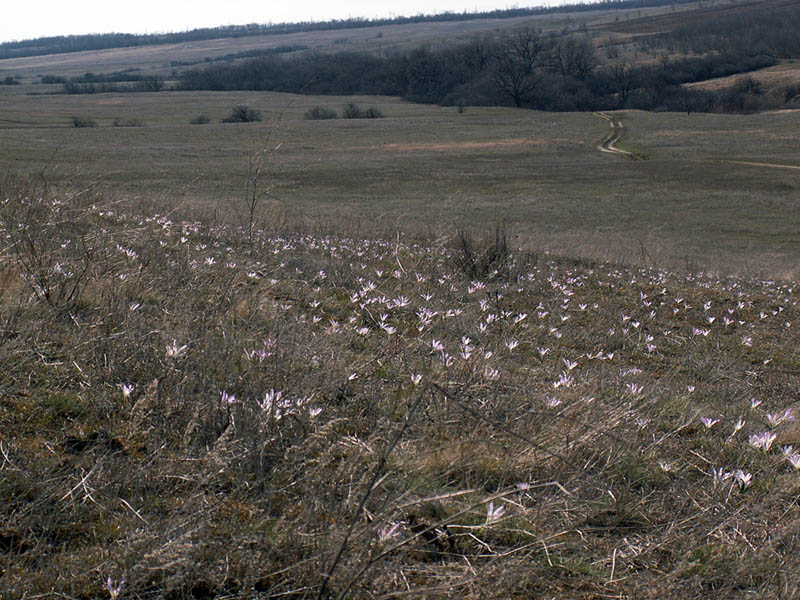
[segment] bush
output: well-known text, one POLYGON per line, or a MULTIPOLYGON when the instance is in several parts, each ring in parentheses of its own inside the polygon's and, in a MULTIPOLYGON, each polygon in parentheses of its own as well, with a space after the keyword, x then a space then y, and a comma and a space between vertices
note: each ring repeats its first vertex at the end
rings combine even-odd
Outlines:
POLYGON ((472 280, 489 280, 497 278, 503 271, 511 255, 508 239, 508 234, 504 226, 496 225, 494 235, 488 235, 484 240, 476 242, 471 233, 461 227, 457 231, 455 240, 454 257, 457 268, 472 280))
POLYGON ((305 114, 305 118, 309 120, 321 120, 334 119, 338 118, 338 114, 335 110, 320 106, 316 106, 309 110, 305 114))
POLYGON ((145 123, 138 119, 124 119, 116 118, 113 122, 113 127, 140 127, 145 125, 145 123))
POLYGON ((349 103, 343 107, 343 117, 349 119, 374 118, 381 118, 384 116, 380 110, 374 107, 371 107, 365 110, 362 109, 357 105, 353 103, 349 103))
POLYGON ((363 112, 362 118, 367 118, 371 119, 376 118, 383 118, 383 113, 378 109, 374 107, 370 107, 363 112))
POLYGON ((201 114, 191 120, 190 123, 191 124, 199 125, 206 124, 210 123, 210 119, 207 115, 203 114, 201 114))
POLYGON ((71 123, 73 127, 77 128, 92 127, 96 127, 96 123, 93 119, 75 116, 71 117, 71 123))
POLYGON ((240 105, 233 108, 231 114, 222 120, 223 123, 242 123, 253 122, 262 120, 261 112, 244 105, 240 105))

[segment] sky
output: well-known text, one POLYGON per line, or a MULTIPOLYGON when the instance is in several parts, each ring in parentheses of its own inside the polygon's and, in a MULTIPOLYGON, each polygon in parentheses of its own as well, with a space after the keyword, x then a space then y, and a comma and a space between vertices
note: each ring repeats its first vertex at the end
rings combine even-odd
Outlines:
POLYGON ((133 2, 118 2, 103 0, 2 0, 4 5, 0 22, 0 42, 58 35, 119 32, 124 33, 153 33, 183 31, 196 28, 253 23, 271 23, 309 21, 319 21, 360 17, 371 18, 441 13, 447 11, 470 12, 519 7, 563 4, 563 0, 533 0, 519 4, 503 0, 331 0, 140 0, 133 2))

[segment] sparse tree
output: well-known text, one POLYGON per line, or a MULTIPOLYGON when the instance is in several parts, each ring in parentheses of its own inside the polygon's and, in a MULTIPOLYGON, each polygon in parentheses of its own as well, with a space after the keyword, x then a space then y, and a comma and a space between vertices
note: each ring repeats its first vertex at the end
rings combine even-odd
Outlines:
POLYGON ((614 90, 618 97, 620 106, 624 106, 635 89, 636 73, 632 66, 623 62, 613 66, 610 72, 614 90))
POLYGON ((502 37, 494 55, 496 65, 493 77, 495 83, 503 95, 509 97, 517 107, 521 107, 529 100, 541 77, 537 71, 543 62, 545 46, 544 41, 537 32, 529 28, 526 28, 502 37))
POLYGON ((590 41, 584 38, 571 37, 555 43, 550 50, 548 64, 550 70, 566 77, 570 76, 582 81, 586 80, 598 65, 594 49, 590 41))

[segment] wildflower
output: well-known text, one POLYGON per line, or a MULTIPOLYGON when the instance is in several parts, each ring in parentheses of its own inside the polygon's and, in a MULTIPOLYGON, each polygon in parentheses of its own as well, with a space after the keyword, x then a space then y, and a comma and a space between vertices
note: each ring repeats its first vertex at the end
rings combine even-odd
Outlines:
POLYGON ((400 523, 395 522, 385 525, 378 533, 380 542, 386 542, 391 540, 399 535, 399 531, 400 523))
POLYGON ((712 468, 713 478, 715 487, 719 484, 733 477, 733 473, 725 471, 723 467, 718 468, 712 468))
POLYGON ((265 395, 264 399, 257 402, 259 406, 265 413, 270 413, 276 421, 281 419, 283 415, 280 409, 285 403, 281 402, 283 395, 281 391, 275 391, 274 389, 270 389, 265 395))
POLYGON ((496 380, 500 378, 500 373, 498 369, 490 368, 492 367, 487 366, 484 371, 484 375, 487 379, 492 380, 496 380))
POLYGON ((172 344, 166 346, 166 356, 169 358, 179 358, 183 356, 188 347, 188 345, 178 346, 176 341, 174 339, 172 344))
POLYGON ((310 407, 308 408, 309 416, 310 418, 314 418, 318 416, 323 410, 323 408, 321 407, 310 407))
POLYGON ((568 371, 572 371, 573 369, 577 367, 578 363, 577 361, 573 362, 568 359, 564 358, 562 358, 562 362, 564 363, 568 370, 568 371))
POLYGON ((659 461, 659 467, 665 472, 670 472, 674 471, 674 464, 669 462, 663 461, 659 461))
POLYGON ((795 470, 800 470, 800 454, 796 453, 792 453, 786 456, 786 457, 789 462, 795 470))
POLYGON ((433 339, 431 343, 433 350, 439 352, 444 351, 444 346, 439 340, 433 339))
POLYGON ((555 397, 549 397, 551 398, 546 398, 544 401, 545 406, 549 408, 554 408, 560 405, 561 404, 561 400, 555 397))
POLYGON ((746 422, 742 417, 739 417, 739 418, 734 426, 734 430, 730 437, 733 437, 737 432, 743 428, 746 422))
POLYGON ((553 388, 557 389, 561 387, 571 387, 573 383, 573 378, 563 371, 559 376, 559 379, 553 383, 553 388))
POLYGON ((495 507, 493 502, 491 500, 487 506, 486 525, 492 524, 497 521, 501 518, 505 511, 505 507, 501 505, 495 507))
POLYGON ((509 351, 513 351, 519 344, 519 340, 513 339, 506 342, 506 345, 509 351))
POLYGON ((542 358, 547 354, 551 351, 550 350, 549 348, 539 347, 538 350, 538 352, 542 358))
POLYGON ((626 389, 632 394, 636 396, 641 395, 644 389, 643 385, 631 383, 626 384, 626 389))
POLYGON ((739 483, 741 489, 743 490, 749 487, 752 483, 752 474, 748 472, 744 472, 743 470, 736 470, 733 475, 734 479, 739 483))
POLYGON ((231 405, 236 403, 237 401, 235 396, 230 394, 223 390, 221 393, 221 403, 224 405, 231 405))
POLYGON ((762 402, 761 400, 758 400, 754 398, 752 398, 751 401, 751 408, 754 409, 758 407, 762 402))
POLYGON ((781 424, 785 421, 795 420, 789 407, 782 413, 769 413, 765 416, 770 426, 774 428, 781 424))
POLYGON ((123 396, 125 399, 129 398, 131 394, 134 389, 134 385, 130 384, 120 383, 118 386, 122 392, 123 396))
POLYGON ((418 386, 420 383, 422 379, 423 375, 421 373, 417 374, 411 375, 411 380, 414 386, 418 386))
POLYGON ((751 434, 749 437, 749 444, 755 448, 759 448, 767 452, 771 447, 777 436, 777 434, 770 432, 764 432, 760 434, 751 434))
POLYGON ((708 417, 704 417, 700 418, 700 420, 707 429, 710 429, 720 420, 708 417))
POLYGON ((115 584, 115 583, 109 575, 106 581, 106 588, 109 593, 112 600, 116 600, 116 599, 120 594, 124 585, 125 581, 124 579, 115 584))

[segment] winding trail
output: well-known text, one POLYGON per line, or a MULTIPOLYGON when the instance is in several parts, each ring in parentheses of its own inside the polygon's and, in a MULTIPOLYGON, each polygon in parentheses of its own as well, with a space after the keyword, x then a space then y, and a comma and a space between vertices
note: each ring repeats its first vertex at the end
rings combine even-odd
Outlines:
POLYGON ((604 119, 609 122, 611 129, 609 133, 603 141, 597 147, 599 151, 624 156, 634 160, 638 157, 631 152, 620 149, 615 145, 623 138, 625 131, 624 124, 619 120, 608 114, 603 112, 595 112, 594 114, 604 119))
POLYGON ((800 166, 780 164, 757 162, 744 161, 728 160, 724 160, 720 162, 731 164, 768 168, 788 169, 795 170, 800 170, 800 166))

